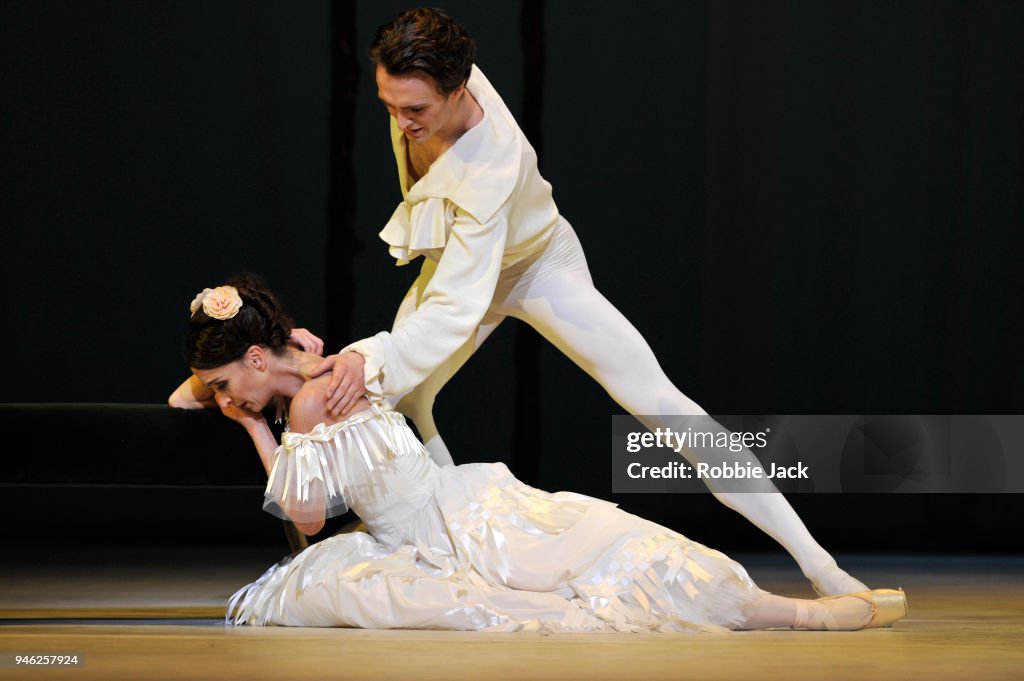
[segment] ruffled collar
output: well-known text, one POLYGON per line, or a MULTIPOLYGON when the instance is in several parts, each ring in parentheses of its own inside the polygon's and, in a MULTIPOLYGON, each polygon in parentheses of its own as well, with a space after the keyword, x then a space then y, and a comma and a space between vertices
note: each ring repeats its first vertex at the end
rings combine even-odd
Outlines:
MULTIPOLYGON (((489 221, 511 195, 518 180, 522 156, 521 134, 514 118, 483 73, 474 64, 466 88, 483 109, 483 118, 464 134, 431 165, 427 173, 410 188, 407 162, 406 139, 391 117, 391 136, 404 200, 380 234, 381 238, 392 247, 391 253, 401 261, 411 259, 427 248, 443 248, 447 238, 447 229, 437 229, 436 220, 415 220, 413 208, 419 204, 436 200, 456 205, 482 224, 489 221)), ((450 222, 453 211, 449 208, 446 222, 450 222)), ((445 209, 438 206, 432 213, 445 209)))
POLYGON ((286 448, 292 449, 306 441, 314 441, 325 442, 330 440, 340 431, 355 425, 384 415, 384 413, 392 411, 391 407, 383 399, 370 399, 370 407, 350 415, 344 420, 329 424, 324 422, 317 423, 308 433, 296 433, 289 430, 282 433, 281 444, 286 448))

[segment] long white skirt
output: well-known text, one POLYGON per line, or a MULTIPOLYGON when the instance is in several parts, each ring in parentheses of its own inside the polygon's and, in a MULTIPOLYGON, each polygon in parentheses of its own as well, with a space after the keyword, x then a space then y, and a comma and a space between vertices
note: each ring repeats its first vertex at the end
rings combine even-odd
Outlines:
POLYGON ((386 546, 364 532, 333 536, 279 562, 231 598, 226 621, 236 624, 335 627, 564 632, 721 632, 740 627, 762 596, 742 566, 722 554, 673 531, 617 508, 614 503, 571 492, 549 493, 529 486, 514 478, 503 463, 442 467, 434 497, 407 532, 406 543, 396 547, 386 546))

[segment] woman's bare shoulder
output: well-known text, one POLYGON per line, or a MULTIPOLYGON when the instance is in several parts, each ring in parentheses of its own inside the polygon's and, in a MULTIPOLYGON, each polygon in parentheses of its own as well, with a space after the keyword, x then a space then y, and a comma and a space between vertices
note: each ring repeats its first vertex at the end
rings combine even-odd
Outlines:
POLYGON ((309 432, 317 425, 321 423, 329 425, 342 421, 359 412, 369 408, 369 403, 362 397, 347 415, 336 417, 326 409, 326 400, 328 395, 327 388, 329 384, 330 374, 321 378, 326 380, 314 379, 306 382, 296 395, 292 399, 289 411, 289 419, 292 432, 303 433, 309 432))

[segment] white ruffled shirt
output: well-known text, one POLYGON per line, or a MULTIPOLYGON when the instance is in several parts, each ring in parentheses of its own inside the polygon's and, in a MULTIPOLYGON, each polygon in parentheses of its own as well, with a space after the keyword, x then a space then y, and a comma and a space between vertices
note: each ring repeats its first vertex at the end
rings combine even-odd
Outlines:
POLYGON ((483 118, 437 158, 423 177, 410 187, 405 138, 391 117, 391 134, 403 199, 380 234, 400 267, 421 255, 437 263, 416 310, 399 320, 393 329, 348 345, 341 352, 356 351, 365 357, 364 373, 367 391, 389 398, 401 397, 420 384, 470 338, 491 305, 502 271, 544 247, 560 217, 549 185, 538 172, 536 154, 497 92, 474 64, 466 87, 483 110, 483 118))

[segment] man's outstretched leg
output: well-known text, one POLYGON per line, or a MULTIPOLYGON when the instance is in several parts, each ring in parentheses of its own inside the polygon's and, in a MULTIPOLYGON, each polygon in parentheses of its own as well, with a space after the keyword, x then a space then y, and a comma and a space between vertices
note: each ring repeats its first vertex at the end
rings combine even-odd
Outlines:
MULTIPOLYGON (((499 311, 529 323, 606 389, 615 401, 650 427, 670 426, 674 417, 707 415, 703 409, 680 391, 668 380, 647 343, 632 325, 593 285, 581 251, 573 234, 564 238, 554 266, 546 266, 542 259, 532 271, 525 274, 509 296, 500 303, 499 311)), ((778 542, 790 553, 818 591, 825 596, 867 590, 866 586, 839 568, 829 553, 816 542, 787 500, 768 479, 760 479, 740 493, 710 486, 717 499, 749 520, 778 542)), ((713 448, 683 450, 690 464, 705 463, 714 465, 721 453, 713 448)), ((757 458, 747 449, 740 454, 756 464, 757 458)))

